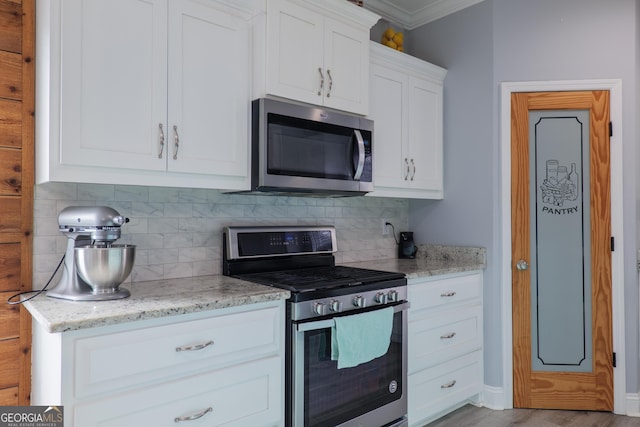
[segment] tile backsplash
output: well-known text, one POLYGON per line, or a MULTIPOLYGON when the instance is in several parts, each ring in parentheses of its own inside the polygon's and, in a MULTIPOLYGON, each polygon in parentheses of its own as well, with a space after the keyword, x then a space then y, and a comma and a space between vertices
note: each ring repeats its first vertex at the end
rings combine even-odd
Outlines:
POLYGON ((382 236, 382 219, 390 220, 397 233, 408 228, 408 201, 404 199, 366 197, 338 198, 296 197, 226 194, 213 190, 94 184, 45 183, 36 186, 34 214, 34 290, 43 287, 63 255, 67 238, 58 231, 57 216, 64 207, 76 205, 104 205, 112 207, 131 221, 122 227, 122 238, 115 243, 127 243, 136 245, 136 261, 128 282, 196 276, 221 273, 222 228, 229 225, 335 225, 338 243, 337 263, 356 261, 395 258, 397 249, 393 236, 382 236))

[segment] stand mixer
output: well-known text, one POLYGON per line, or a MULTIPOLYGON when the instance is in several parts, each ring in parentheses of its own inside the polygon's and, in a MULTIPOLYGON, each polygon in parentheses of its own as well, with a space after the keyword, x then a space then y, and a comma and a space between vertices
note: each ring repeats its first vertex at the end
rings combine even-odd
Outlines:
POLYGON ((118 287, 129 275, 133 266, 135 255, 135 245, 116 245, 112 243, 121 237, 120 227, 130 221, 108 206, 72 206, 64 209, 58 215, 59 230, 68 238, 61 278, 55 287, 47 292, 46 296, 76 301, 95 301, 121 299, 130 296, 128 289, 118 287))

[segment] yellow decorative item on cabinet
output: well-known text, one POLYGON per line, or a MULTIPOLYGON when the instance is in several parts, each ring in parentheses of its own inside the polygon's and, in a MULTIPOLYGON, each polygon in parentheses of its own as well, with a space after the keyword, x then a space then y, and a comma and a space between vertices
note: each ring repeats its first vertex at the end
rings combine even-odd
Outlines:
POLYGON ((396 32, 392 27, 388 27, 385 31, 382 36, 381 43, 384 45, 396 50, 403 52, 404 50, 403 46, 404 38, 402 32, 396 32))

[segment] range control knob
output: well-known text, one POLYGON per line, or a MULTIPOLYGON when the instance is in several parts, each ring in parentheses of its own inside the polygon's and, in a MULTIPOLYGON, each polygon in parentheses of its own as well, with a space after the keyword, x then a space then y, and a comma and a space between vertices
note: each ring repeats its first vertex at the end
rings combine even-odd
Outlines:
POLYGON ((318 315, 323 316, 327 314, 327 307, 326 303, 322 302, 317 302, 313 304, 313 312, 318 315))
POLYGON ((364 308, 366 303, 366 302, 365 298, 359 295, 353 298, 353 305, 358 308, 364 308))
POLYGON ((331 302, 329 304, 329 310, 332 312, 336 313, 341 311, 342 309, 342 302, 341 302, 337 300, 331 300, 331 302))
POLYGON ((387 299, 388 301, 393 303, 398 301, 398 292, 395 290, 390 290, 387 294, 387 299))
POLYGON ((386 304, 388 299, 387 294, 386 294, 383 292, 377 292, 374 298, 375 302, 379 303, 380 304, 386 304))

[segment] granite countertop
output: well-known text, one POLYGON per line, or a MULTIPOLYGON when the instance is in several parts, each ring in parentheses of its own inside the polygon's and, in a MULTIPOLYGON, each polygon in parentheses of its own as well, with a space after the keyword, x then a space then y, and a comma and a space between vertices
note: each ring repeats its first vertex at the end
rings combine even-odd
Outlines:
POLYGON ((131 291, 131 296, 124 299, 108 301, 89 301, 77 302, 52 298, 41 295, 23 304, 35 319, 50 333, 62 332, 95 327, 113 325, 126 322, 199 312, 289 298, 289 291, 256 284, 220 275, 207 276, 128 283, 122 285, 131 291))
POLYGON ((387 259, 371 261, 364 261, 345 264, 349 266, 405 273, 408 279, 478 270, 486 269, 486 249, 479 247, 428 245, 417 245, 418 249, 415 259, 387 259))
MULTIPOLYGON (((23 304, 35 319, 50 333, 64 332, 95 327, 114 325, 121 323, 205 311, 269 301, 286 299, 290 297, 289 291, 252 283, 221 275, 206 276, 128 283, 122 285, 131 291, 131 297, 114 301, 76 302, 52 298, 41 295, 23 304)), ((418 245, 418 252, 415 259, 386 259, 342 264, 356 267, 404 273, 408 279, 484 269, 486 265, 486 252, 485 248, 430 245, 418 245)))

